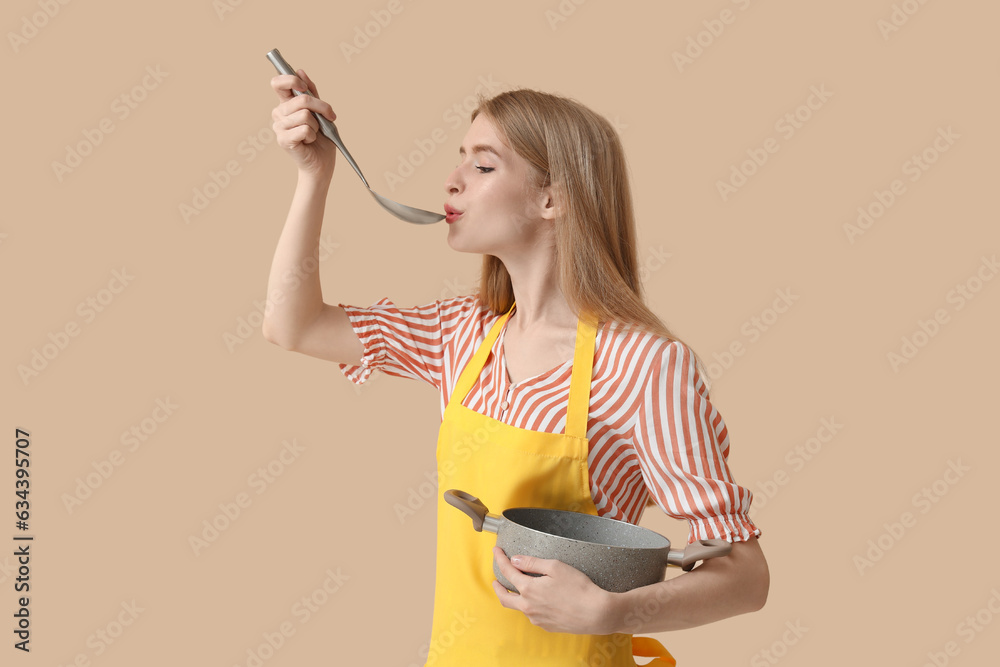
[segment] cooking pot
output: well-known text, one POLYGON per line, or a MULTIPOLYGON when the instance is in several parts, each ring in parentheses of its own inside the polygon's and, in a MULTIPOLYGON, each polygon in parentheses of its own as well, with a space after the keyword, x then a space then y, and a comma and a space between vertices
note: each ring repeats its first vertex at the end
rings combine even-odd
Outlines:
MULTIPOLYGON (((622 521, 573 511, 539 508, 513 508, 504 510, 501 517, 490 513, 486 506, 476 497, 460 490, 448 490, 443 495, 447 502, 470 516, 476 531, 488 530, 497 534, 497 545, 508 555, 524 555, 561 561, 583 572, 598 586, 610 592, 622 592, 663 581, 667 565, 675 565, 688 572, 698 561, 730 554, 732 546, 729 541, 712 539, 695 541, 682 551, 671 549, 669 539, 651 530, 622 521)), ((494 558, 493 570, 499 582, 511 591, 518 591, 502 574, 494 558)))

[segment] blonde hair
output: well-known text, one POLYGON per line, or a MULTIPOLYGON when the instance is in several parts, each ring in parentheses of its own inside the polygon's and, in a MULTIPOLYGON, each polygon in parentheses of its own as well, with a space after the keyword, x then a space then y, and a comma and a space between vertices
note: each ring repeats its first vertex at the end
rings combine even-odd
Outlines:
MULTIPOLYGON (((615 128, 603 117, 573 99, 528 89, 506 90, 489 99, 481 97, 469 120, 473 121, 481 113, 490 120, 509 147, 531 165, 535 189, 552 185, 563 208, 554 228, 561 289, 571 308, 578 313, 590 312, 598 323, 613 321, 628 323, 689 347, 707 389, 710 378, 694 349, 674 334, 645 304, 639 274, 634 210, 624 150, 615 128)), ((515 300, 510 277, 502 262, 496 256, 484 255, 479 290, 480 299, 493 312, 506 313, 515 300)))

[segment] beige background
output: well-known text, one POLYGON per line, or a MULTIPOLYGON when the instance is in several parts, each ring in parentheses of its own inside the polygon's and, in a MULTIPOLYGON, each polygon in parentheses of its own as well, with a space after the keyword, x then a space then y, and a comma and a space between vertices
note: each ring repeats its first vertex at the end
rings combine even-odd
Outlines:
MULTIPOLYGON (((271 47, 308 71, 337 112, 340 133, 377 191, 408 204, 437 210, 469 120, 448 121, 483 80, 571 95, 618 123, 630 162, 649 302, 716 370, 712 397, 731 430, 731 471, 756 494, 754 512, 773 577, 769 601, 762 612, 660 637, 684 666, 895 664, 991 665, 1000 645, 1000 580, 995 564, 997 306, 1000 283, 982 261, 998 253, 996 190, 998 138, 998 5, 987 2, 702 2, 698 3, 412 2, 348 61, 342 50, 389 3, 234 2, 139 3, 109 0, 68 3, 18 0, 4 4, 4 216, 0 222, 0 274, 4 296, 3 357, 2 554, 13 552, 13 429, 31 431, 32 653, 23 655, 5 630, 2 664, 247 665, 268 632, 295 629, 265 665, 418 664, 429 633, 433 586, 434 510, 429 501, 402 524, 392 509, 428 481, 439 420, 438 399, 431 387, 378 375, 358 389, 328 363, 283 351, 241 327, 264 297, 271 256, 294 189, 295 167, 271 139, 271 47), (770 138, 779 149, 725 202, 716 184, 770 138), (384 176, 439 127, 447 140, 393 190, 384 176), (877 221, 850 242, 844 228, 898 178, 905 189, 877 221), (251 503, 197 556, 188 542, 243 492, 251 503), (889 359, 940 308, 947 320, 909 362, 893 368, 889 359), (188 222, 180 211, 232 160, 240 171, 188 222), (306 620, 293 606, 322 587, 328 570, 349 578, 306 620), (84 500, 68 509, 64 499, 113 455, 121 464, 84 500), (53 166, 90 135, 101 142, 60 180, 53 166), (794 453, 816 436, 825 418, 843 425, 807 462, 794 453), (780 289, 798 298, 762 332, 750 318, 765 316, 780 289), (905 163, 926 150, 935 161, 915 182, 905 163), (26 382, 19 373, 43 347, 53 358, 26 382), (680 69, 674 58, 701 34, 702 53, 680 69), (797 111, 806 119, 790 138, 776 123, 797 111), (120 436, 145 422, 145 441, 131 450, 120 436), (272 463, 292 439, 303 449, 288 465, 272 463), (282 473, 263 488, 250 477, 270 464, 282 473), (880 540, 889 550, 869 567, 857 564, 880 540), (142 610, 119 634, 118 617, 133 601, 142 610), (736 341, 745 351, 724 368, 717 359, 736 341), (935 136, 949 127, 954 141, 935 156, 935 136), (980 290, 959 309, 955 286, 980 290), (833 96, 806 109, 812 86, 833 96), (161 423, 157 399, 177 405, 161 423), (104 299, 101 312, 89 313, 86 299, 104 299), (113 271, 133 276, 123 290, 113 271), (899 30, 884 32, 895 11, 899 30), (247 338, 228 348, 225 335, 247 338), (119 635, 107 645, 97 631, 119 635)), ((448 249, 445 226, 410 226, 380 211, 341 159, 329 202, 324 236, 333 251, 321 268, 326 300, 367 306, 384 295, 407 307, 472 290, 480 260, 448 249)), ((0 556, 0 608, 9 625, 15 604, 13 556, 0 556)), ((682 542, 687 527, 652 508, 642 522, 682 542)))

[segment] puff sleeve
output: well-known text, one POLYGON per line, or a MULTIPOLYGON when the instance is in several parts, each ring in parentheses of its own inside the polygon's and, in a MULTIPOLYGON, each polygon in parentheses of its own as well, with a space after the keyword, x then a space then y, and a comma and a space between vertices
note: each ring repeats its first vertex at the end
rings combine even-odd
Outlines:
POLYGON ((363 384, 376 369, 389 375, 421 380, 440 389, 448 341, 454 336, 456 324, 463 314, 475 305, 475 298, 466 296, 445 300, 439 300, 429 304, 410 308, 400 308, 387 298, 383 298, 367 308, 341 304, 363 346, 363 353, 360 365, 338 364, 340 371, 355 384, 363 384))
POLYGON ((713 538, 731 541, 744 541, 761 533, 748 515, 753 493, 735 482, 728 467, 729 439, 725 422, 710 400, 707 388, 698 372, 693 352, 680 341, 669 341, 653 363, 634 427, 633 440, 645 483, 658 506, 671 517, 688 520, 690 528, 688 541, 713 538))

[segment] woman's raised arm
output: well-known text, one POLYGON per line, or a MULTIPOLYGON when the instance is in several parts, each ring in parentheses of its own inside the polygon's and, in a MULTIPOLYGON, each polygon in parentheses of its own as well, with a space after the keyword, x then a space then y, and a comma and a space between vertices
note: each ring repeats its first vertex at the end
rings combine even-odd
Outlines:
POLYGON ((276 247, 268 280, 267 303, 262 329, 265 339, 286 349, 341 363, 359 363, 363 349, 343 309, 323 302, 318 266, 319 242, 325 207, 336 159, 336 146, 320 134, 318 124, 311 112, 315 111, 332 121, 336 118, 331 106, 319 98, 315 86, 302 69, 297 75, 279 75, 272 78, 271 83, 281 102, 271 112, 278 145, 287 151, 298 166, 298 180, 287 218, 276 247), (294 96, 292 88, 311 94, 294 96))

